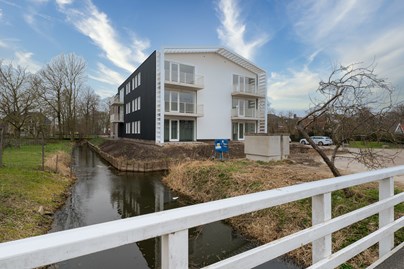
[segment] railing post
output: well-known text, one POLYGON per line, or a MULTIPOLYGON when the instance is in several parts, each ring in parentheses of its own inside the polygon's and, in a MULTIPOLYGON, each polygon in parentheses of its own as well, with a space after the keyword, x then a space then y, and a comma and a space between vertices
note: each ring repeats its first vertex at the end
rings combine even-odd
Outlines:
MULTIPOLYGON (((394 195, 394 181, 393 176, 379 181, 379 200, 385 199, 394 195)), ((394 245, 394 232, 379 241, 379 257, 381 257, 388 253, 393 249, 394 245)), ((394 221, 394 206, 385 210, 379 212, 379 228, 380 228, 394 221)))
POLYGON ((161 241, 161 248, 162 246, 161 253, 162 256, 161 261, 161 269, 188 269, 188 230, 184 230, 176 232, 169 234, 161 236, 162 243, 161 241))
MULTIPOLYGON (((312 197, 312 225, 315 225, 331 219, 331 193, 324 193, 326 194, 317 195, 312 197)), ((313 264, 323 259, 328 256, 332 254, 332 245, 331 234, 329 234, 312 242, 312 260, 313 264)))

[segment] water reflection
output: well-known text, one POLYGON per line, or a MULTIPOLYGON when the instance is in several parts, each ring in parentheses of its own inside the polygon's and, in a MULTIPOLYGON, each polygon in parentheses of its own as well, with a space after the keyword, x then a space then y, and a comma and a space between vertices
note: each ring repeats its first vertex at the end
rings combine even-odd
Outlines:
MULTIPOLYGON (((72 190, 71 196, 64 207, 55 215, 54 231, 64 230, 123 218, 132 217, 178 207, 182 205, 178 201, 173 199, 173 194, 161 182, 162 173, 119 173, 101 161, 99 157, 85 146, 74 149, 74 170, 78 179, 72 190)), ((242 252, 253 247, 253 244, 247 241, 236 233, 227 225, 221 222, 216 222, 211 224, 190 229, 189 254, 190 267, 198 268, 213 263, 219 260, 242 252)), ((62 262, 56 266, 59 268, 160 268, 160 238, 156 238, 139 242, 62 262)), ((262 266, 259 268, 290 268, 277 261, 273 261, 262 266)))

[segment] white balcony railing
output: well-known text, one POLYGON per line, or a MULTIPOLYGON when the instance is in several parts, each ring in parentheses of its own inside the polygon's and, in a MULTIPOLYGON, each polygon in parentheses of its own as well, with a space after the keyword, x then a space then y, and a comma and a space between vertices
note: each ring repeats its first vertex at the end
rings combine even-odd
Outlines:
POLYGON ((232 95, 235 96, 252 96, 262 98, 266 97, 265 96, 265 94, 259 92, 257 88, 258 87, 252 86, 241 89, 239 87, 235 87, 234 85, 232 95))
POLYGON ((122 94, 122 96, 118 95, 115 95, 113 98, 112 96, 111 105, 120 105, 124 103, 123 96, 122 94))
POLYGON ((232 117, 243 118, 257 118, 257 115, 259 115, 258 110, 254 108, 247 108, 243 110, 245 111, 241 111, 237 108, 233 108, 232 111, 232 117))
POLYGON ((188 232, 190 228, 260 210, 308 198, 312 198, 312 226, 308 228, 210 265, 204 268, 252 268, 312 242, 313 265, 309 268, 334 268, 355 256, 376 243, 379 245, 379 257, 385 256, 392 252, 394 245, 394 232, 404 227, 404 215, 394 221, 394 206, 404 202, 404 192, 394 195, 394 181, 393 176, 404 175, 404 166, 389 168, 311 182, 215 201, 134 217, 18 240, 0 244, 0 268, 30 268, 42 266, 128 244, 156 237, 162 238, 161 269, 188 269, 188 232), (379 201, 335 218, 331 217, 331 192, 371 182, 379 182, 379 201), (374 232, 332 254, 331 234, 375 214, 379 214, 379 228, 374 232))
POLYGON ((191 73, 181 72, 179 72, 179 77, 177 76, 171 76, 173 77, 167 76, 165 78, 165 82, 168 83, 176 85, 187 86, 198 88, 203 88, 204 86, 204 76, 191 73))
POLYGON ((111 114, 110 117, 110 122, 123 122, 124 120, 124 115, 121 113, 117 114, 111 114))

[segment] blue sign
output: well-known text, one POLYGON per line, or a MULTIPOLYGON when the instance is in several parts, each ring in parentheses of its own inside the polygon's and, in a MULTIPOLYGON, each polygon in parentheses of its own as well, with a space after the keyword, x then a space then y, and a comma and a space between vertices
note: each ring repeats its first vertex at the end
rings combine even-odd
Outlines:
POLYGON ((227 139, 215 139, 214 144, 216 154, 217 153, 219 153, 219 157, 221 161, 223 158, 223 153, 228 153, 229 151, 229 146, 228 148, 229 142, 229 140, 227 139))

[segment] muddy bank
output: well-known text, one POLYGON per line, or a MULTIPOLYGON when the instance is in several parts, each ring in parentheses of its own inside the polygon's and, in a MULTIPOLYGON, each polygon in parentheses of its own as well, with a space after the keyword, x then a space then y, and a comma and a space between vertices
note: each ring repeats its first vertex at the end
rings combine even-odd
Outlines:
MULTIPOLYGON (((98 146, 94 145, 89 141, 88 143, 92 149, 96 151, 99 155, 119 171, 140 172, 164 171, 169 169, 170 165, 189 160, 206 160, 211 159, 214 154, 213 142, 201 142, 181 143, 158 145, 143 143, 139 141, 126 139, 121 139, 117 140, 106 140, 98 146)), ((230 142, 229 147, 230 154, 225 156, 231 159, 245 158, 244 149, 244 144, 241 142, 230 142)))

